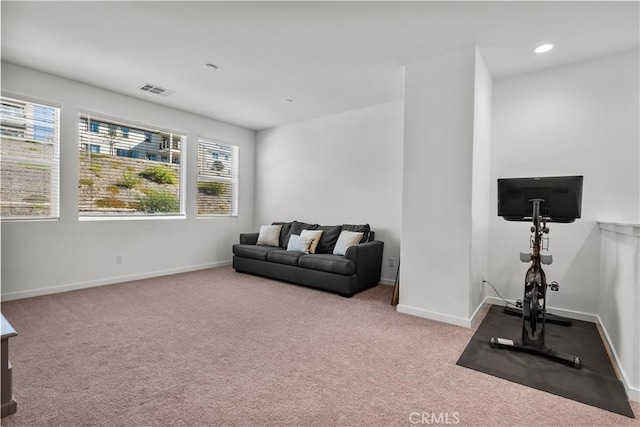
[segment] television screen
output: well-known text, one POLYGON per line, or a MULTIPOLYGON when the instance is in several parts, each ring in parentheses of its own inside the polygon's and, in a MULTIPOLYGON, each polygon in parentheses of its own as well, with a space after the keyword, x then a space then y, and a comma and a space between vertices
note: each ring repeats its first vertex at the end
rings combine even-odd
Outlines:
POLYGON ((532 219, 533 213, 533 206, 532 199, 543 199, 540 205, 540 215, 550 222, 572 222, 577 218, 581 218, 581 209, 583 176, 563 176, 559 177, 543 177, 521 178, 498 179, 498 215, 509 221, 528 221, 532 219))

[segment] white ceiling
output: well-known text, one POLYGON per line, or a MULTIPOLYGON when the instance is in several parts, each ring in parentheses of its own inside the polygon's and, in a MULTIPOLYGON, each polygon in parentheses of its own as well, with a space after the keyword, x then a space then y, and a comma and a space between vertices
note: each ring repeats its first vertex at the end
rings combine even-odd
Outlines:
POLYGON ((101 87, 120 93, 211 117, 256 130, 403 99, 403 65, 469 45, 477 44, 495 79, 640 47, 639 2, 310 2, 173 2, 169 1, 105 2, 1 2, 1 54, 3 60, 101 87), (166 98, 151 94, 137 88, 148 82, 176 92, 166 98), (544 41, 556 44, 556 49, 544 55, 533 54, 533 48, 544 41), (218 65, 218 71, 203 70, 204 62, 218 65))

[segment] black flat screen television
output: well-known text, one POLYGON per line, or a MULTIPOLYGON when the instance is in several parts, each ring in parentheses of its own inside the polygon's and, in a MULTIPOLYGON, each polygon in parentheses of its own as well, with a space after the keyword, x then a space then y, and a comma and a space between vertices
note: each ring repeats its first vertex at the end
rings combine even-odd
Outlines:
POLYGON ((521 178, 498 179, 498 215, 509 221, 531 221, 533 214, 533 206, 532 199, 543 199, 540 205, 540 215, 549 222, 558 222, 569 223, 581 217, 581 211, 583 176, 561 176, 559 177, 543 177, 521 178))

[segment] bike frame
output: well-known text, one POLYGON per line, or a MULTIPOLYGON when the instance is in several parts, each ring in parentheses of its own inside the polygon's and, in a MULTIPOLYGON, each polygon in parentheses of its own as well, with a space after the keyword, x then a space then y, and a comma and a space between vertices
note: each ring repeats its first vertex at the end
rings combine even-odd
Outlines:
POLYGON ((533 225, 531 229, 534 235, 531 257, 532 263, 525 276, 525 286, 523 302, 523 316, 522 341, 524 344, 542 348, 544 347, 544 335, 546 304, 546 292, 547 286, 546 277, 541 265, 542 235, 547 232, 546 221, 541 217, 539 212, 542 199, 532 199, 533 207, 533 225))
MULTIPOLYGON (((545 336, 546 296, 547 284, 545 274, 542 268, 542 234, 547 234, 549 230, 546 225, 546 220, 540 214, 540 204, 545 201, 541 199, 531 199, 533 206, 533 225, 530 229, 534 236, 530 258, 531 264, 525 276, 525 284, 522 313, 522 335, 519 341, 501 338, 491 338, 490 346, 496 348, 505 348, 537 354, 550 358, 578 369, 582 368, 582 360, 578 357, 550 349, 545 346, 545 336)), ((521 260, 528 261, 527 254, 521 254, 521 260)))

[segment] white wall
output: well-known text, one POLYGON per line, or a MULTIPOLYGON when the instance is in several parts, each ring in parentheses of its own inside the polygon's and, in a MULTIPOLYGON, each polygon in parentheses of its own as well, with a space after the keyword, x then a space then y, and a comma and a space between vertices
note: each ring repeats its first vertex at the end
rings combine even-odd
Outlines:
POLYGON ((470 304, 469 288, 472 228, 471 217, 473 167, 474 97, 476 47, 469 47, 405 66, 405 115, 403 177, 401 265, 399 311, 462 325, 468 321, 470 304))
POLYGON ((625 383, 630 399, 640 402, 640 224, 630 225, 624 225, 609 223, 600 223, 601 249, 600 265, 601 269, 600 279, 599 306, 599 320, 617 361, 621 376, 625 383))
POLYGON ((203 117, 139 100, 3 62, 2 67, 2 91, 61 104, 61 216, 59 221, 17 222, 2 222, 2 240, 1 279, 3 300, 54 292, 218 265, 230 262, 232 244, 237 242, 239 233, 253 229, 253 201, 255 132, 203 117), (136 221, 132 220, 78 221, 78 109, 100 113, 104 115, 171 129, 187 133, 187 180, 186 219, 136 221), (220 139, 240 146, 240 214, 238 218, 197 219, 195 203, 196 185, 196 139, 198 135, 220 139), (115 254, 123 254, 123 264, 115 264, 115 254))
POLYGON ((389 266, 388 257, 399 258, 401 212, 402 174, 403 103, 398 101, 258 132, 256 142, 256 214, 255 231, 262 225, 277 221, 295 220, 326 225, 349 223, 369 223, 376 234, 376 239, 384 242, 382 278, 387 283, 393 283, 397 269, 389 266))
POLYGON ((549 293, 548 305, 566 310, 594 315, 599 312, 600 238, 597 221, 640 222, 640 205, 639 62, 638 50, 538 72, 495 81, 493 97, 493 135, 491 155, 491 199, 489 272, 487 277, 507 300, 522 298, 524 276, 527 266, 518 261, 518 251, 528 251, 529 224, 505 221, 497 216, 496 178, 565 175, 584 175, 582 218, 571 224, 550 224, 550 252, 554 257, 554 264, 545 267, 548 281, 560 282, 560 292, 549 293))

